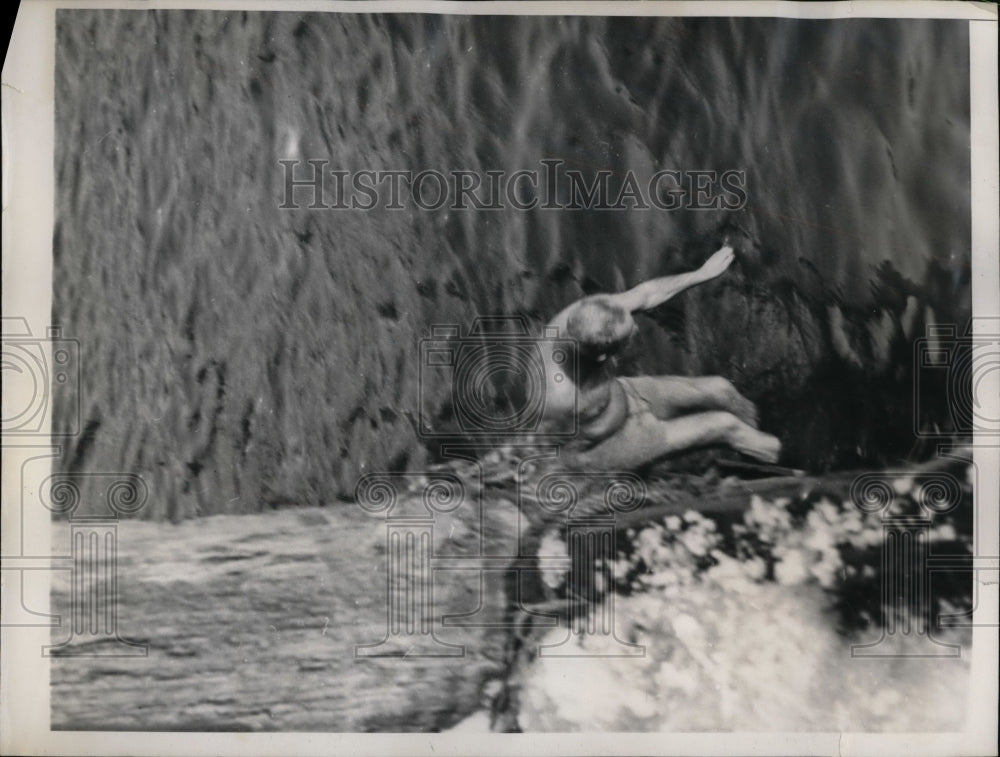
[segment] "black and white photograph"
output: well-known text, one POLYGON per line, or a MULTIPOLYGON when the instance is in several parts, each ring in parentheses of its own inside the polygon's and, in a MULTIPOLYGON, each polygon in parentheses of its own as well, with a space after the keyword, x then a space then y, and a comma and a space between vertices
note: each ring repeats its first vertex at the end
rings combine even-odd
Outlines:
MULTIPOLYGON (((441 734, 479 754, 501 734, 648 735, 644 753, 708 750, 710 736, 746 736, 718 749, 746 752, 767 734, 827 734, 817 747, 790 741, 771 750, 847 754, 896 735, 910 754, 996 754, 997 458, 1000 447, 1000 294, 997 289, 996 5, 943 3, 881 14, 864 3, 771 5, 577 3, 87 4, 27 3, 50 27, 37 97, 16 82, 14 54, 37 44, 14 36, 4 71, 3 540, 3 657, 43 672, 3 681, 8 753, 191 753, 185 735, 210 734, 212 754, 268 754, 277 742, 238 741, 233 734, 311 734, 317 741, 274 753, 340 753, 327 734, 441 734), (52 142, 42 164, 24 165, 35 138, 52 142), (42 699, 21 719, 18 690, 42 699), (34 723, 56 741, 33 747, 34 723)), ((583 740, 546 748, 608 753, 627 748, 583 740)))

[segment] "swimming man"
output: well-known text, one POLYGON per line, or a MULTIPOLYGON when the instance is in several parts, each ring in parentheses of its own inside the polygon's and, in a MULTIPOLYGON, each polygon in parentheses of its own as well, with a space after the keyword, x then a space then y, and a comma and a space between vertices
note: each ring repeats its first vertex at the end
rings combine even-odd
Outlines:
POLYGON ((730 382, 720 376, 700 377, 658 376, 614 377, 609 357, 622 349, 636 330, 633 314, 654 308, 689 288, 720 276, 734 260, 733 250, 727 245, 712 255, 697 271, 650 280, 622 293, 587 296, 570 305, 553 318, 548 326, 557 328, 559 336, 576 340, 578 353, 578 373, 575 382, 566 378, 549 349, 542 349, 546 365, 545 423, 549 427, 571 428, 575 418, 578 430, 577 442, 569 447, 574 465, 599 470, 631 470, 684 451, 711 445, 726 445, 751 457, 770 463, 777 462, 781 447, 779 439, 758 430, 755 404, 740 394, 730 382))

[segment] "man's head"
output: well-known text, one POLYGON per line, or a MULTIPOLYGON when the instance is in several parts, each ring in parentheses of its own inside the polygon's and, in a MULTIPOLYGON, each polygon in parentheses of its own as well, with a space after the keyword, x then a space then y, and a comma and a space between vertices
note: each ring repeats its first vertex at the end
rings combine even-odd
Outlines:
POLYGON ((622 346, 635 331, 636 325, 630 313, 622 307, 612 304, 600 295, 586 298, 576 304, 569 316, 567 324, 568 335, 577 341, 581 353, 596 356, 612 353, 622 346))

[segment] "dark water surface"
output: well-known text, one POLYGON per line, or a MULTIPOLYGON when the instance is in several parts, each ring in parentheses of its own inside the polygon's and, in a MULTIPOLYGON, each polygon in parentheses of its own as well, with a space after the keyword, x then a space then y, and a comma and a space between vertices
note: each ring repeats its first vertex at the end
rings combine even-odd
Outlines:
MULTIPOLYGON (((764 426, 784 439, 786 463, 815 470, 885 464, 927 453, 914 443, 914 422, 948 428, 945 395, 912 398, 913 343, 928 322, 964 324, 970 312, 969 87, 967 22, 921 20, 659 19, 59 10, 57 39, 55 321, 80 342, 85 375, 79 398, 85 432, 66 452, 64 467, 75 470, 128 470, 148 477, 154 517, 259 509, 268 503, 320 503, 351 493, 358 476, 367 471, 421 466, 429 457, 413 429, 420 406, 448 411, 448 381, 419 385, 419 341, 432 323, 469 324, 478 313, 522 314, 536 325, 585 292, 620 290, 653 276, 694 268, 726 238, 738 245, 738 261, 722 279, 683 295, 648 319, 620 367, 623 373, 721 373, 761 404, 764 426), (321 159, 340 170, 528 171, 553 158, 588 177, 608 169, 615 192, 630 171, 641 179, 663 169, 745 171, 746 206, 735 210, 421 210, 282 209, 283 160, 321 159)), ((64 419, 78 396, 62 393, 57 408, 64 419)))

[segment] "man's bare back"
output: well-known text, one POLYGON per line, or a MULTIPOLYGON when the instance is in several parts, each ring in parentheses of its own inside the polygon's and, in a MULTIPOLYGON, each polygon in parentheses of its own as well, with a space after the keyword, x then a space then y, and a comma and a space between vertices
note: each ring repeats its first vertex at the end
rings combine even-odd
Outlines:
POLYGON ((635 469, 658 459, 698 447, 723 444, 765 462, 776 462, 781 448, 778 438, 757 430, 757 409, 723 377, 654 376, 615 378, 610 357, 623 348, 637 328, 632 314, 655 308, 686 289, 720 276, 733 261, 733 250, 727 246, 714 253, 697 271, 649 280, 623 293, 594 295, 575 302, 556 315, 548 324, 563 338, 571 338, 577 342, 578 368, 575 376, 568 376, 549 346, 542 348, 546 367, 545 424, 551 428, 579 428, 574 459, 580 466, 605 470, 635 469))

